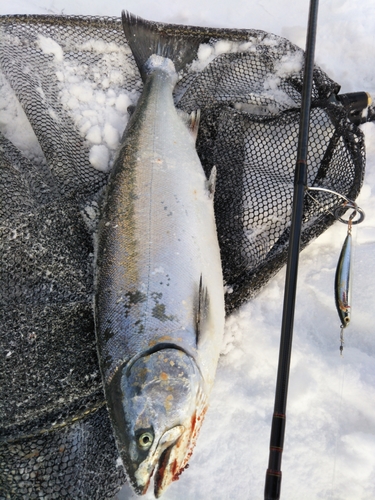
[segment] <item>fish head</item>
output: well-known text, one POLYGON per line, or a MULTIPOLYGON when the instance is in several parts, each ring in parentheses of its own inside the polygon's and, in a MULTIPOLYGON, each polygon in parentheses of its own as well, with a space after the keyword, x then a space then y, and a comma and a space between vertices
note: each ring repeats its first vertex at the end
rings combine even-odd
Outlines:
POLYGON ((202 377, 194 359, 179 349, 167 348, 139 358, 129 367, 124 367, 121 378, 122 409, 123 425, 116 431, 120 454, 127 474, 133 487, 138 494, 146 493, 152 477, 154 477, 154 492, 157 499, 172 481, 176 480, 188 464, 207 406, 202 377))

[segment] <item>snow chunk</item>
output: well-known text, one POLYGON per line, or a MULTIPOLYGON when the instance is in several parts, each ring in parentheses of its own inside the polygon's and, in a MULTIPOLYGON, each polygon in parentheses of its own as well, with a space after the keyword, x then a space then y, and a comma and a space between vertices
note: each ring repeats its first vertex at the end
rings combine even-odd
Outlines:
POLYGON ((112 149, 116 149, 119 145, 120 136, 118 130, 110 124, 106 123, 104 127, 103 133, 104 139, 108 146, 112 149))
POLYGON ((106 96, 104 92, 100 91, 98 91, 95 96, 95 98, 96 102, 100 105, 104 105, 106 101, 106 96))
POLYGON ((72 110, 77 109, 79 108, 79 104, 78 99, 77 99, 74 97, 70 97, 67 102, 66 104, 68 108, 70 108, 72 110))
POLYGON ((89 160, 91 165, 96 169, 103 172, 107 172, 110 170, 109 163, 109 152, 106 146, 102 145, 95 145, 90 149, 89 160))
POLYGON ((253 52, 255 49, 255 39, 252 39, 246 42, 239 42, 224 40, 220 40, 212 45, 204 43, 200 45, 197 54, 197 59, 193 62, 191 66, 190 71, 195 72, 200 72, 218 56, 222 54, 230 53, 247 52, 253 52))
POLYGON ((55 41, 51 38, 47 37, 45 37, 39 34, 37 40, 37 44, 42 51, 42 52, 46 54, 50 54, 54 55, 55 61, 58 62, 62 62, 64 58, 64 54, 62 49, 60 45, 55 41))
POLYGON ((160 68, 172 77, 172 81, 176 81, 177 76, 174 63, 170 59, 156 54, 152 54, 145 63, 144 67, 147 71, 151 71, 156 68, 160 68))
POLYGON ((58 116, 54 110, 50 107, 49 109, 48 107, 48 113, 51 118, 56 122, 59 122, 60 121, 58 116))
POLYGON ((128 95, 124 94, 120 94, 117 98, 115 104, 115 106, 116 110, 122 113, 126 113, 128 108, 132 103, 128 95))
POLYGON ((102 136, 100 127, 97 125, 95 125, 89 129, 86 136, 86 139, 90 142, 94 144, 101 144, 102 140, 102 136))
MULTIPOLYGON (((111 54, 117 52, 118 48, 115 42, 106 42, 102 40, 91 39, 77 46, 80 50, 85 51, 89 51, 94 52, 98 54, 111 54)), ((128 53, 130 52, 130 49, 126 50, 127 48, 125 45, 122 49, 128 53)))
POLYGON ((64 82, 64 78, 65 80, 63 72, 59 71, 56 71, 56 76, 59 82, 64 82))
POLYGON ((89 102, 93 99, 93 94, 92 90, 87 82, 83 83, 85 84, 77 85, 73 85, 70 89, 70 93, 79 101, 84 103, 89 102))
POLYGON ((216 43, 214 48, 215 52, 215 55, 218 55, 231 52, 231 51, 233 44, 229 41, 221 40, 216 43))
MULTIPOLYGON (((104 149, 100 150, 92 149, 90 161, 95 168, 106 171, 112 166, 115 153, 128 120, 128 107, 136 102, 138 96, 138 92, 125 93, 122 87, 123 73, 119 70, 109 70, 113 65, 108 68, 103 58, 95 65, 89 67, 73 64, 69 61, 63 61, 59 69, 62 74, 58 80, 61 85, 61 101, 68 112, 81 136, 90 143, 89 147, 102 145, 104 149)), ((120 57, 124 51, 118 50, 119 54, 107 54, 108 44, 96 43, 94 41, 85 47, 96 51, 103 50, 109 58, 120 57)))
POLYGON ((280 41, 271 34, 268 34, 268 36, 262 40, 263 45, 270 47, 277 47, 280 41))
POLYGON ((44 92, 42 88, 43 87, 38 86, 36 87, 35 88, 36 92, 39 94, 42 99, 43 102, 46 102, 46 97, 44 92))
POLYGON ((282 57, 279 62, 275 67, 275 74, 280 77, 283 78, 299 73, 301 71, 303 63, 303 52, 295 52, 293 53, 287 54, 282 57))
POLYGON ((107 49, 108 44, 103 40, 97 40, 91 39, 78 46, 80 50, 85 51, 90 51, 98 53, 104 53, 108 52, 108 47, 107 49))
POLYGON ((215 57, 214 47, 208 44, 200 44, 197 54, 197 59, 192 62, 191 69, 192 72, 199 72, 203 70, 215 57))
POLYGON ((8 139, 29 159, 38 163, 44 163, 44 156, 39 143, 22 107, 9 83, 0 70, 0 131, 8 139), (19 132, 21 129, 22 133, 19 132))
POLYGON ((209 57, 213 55, 213 48, 208 44, 202 44, 199 46, 198 53, 198 57, 199 61, 203 62, 207 60, 209 57))

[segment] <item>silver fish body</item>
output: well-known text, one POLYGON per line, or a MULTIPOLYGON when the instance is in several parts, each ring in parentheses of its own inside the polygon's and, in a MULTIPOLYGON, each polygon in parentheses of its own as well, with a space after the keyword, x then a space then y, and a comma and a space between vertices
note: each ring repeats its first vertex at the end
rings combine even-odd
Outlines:
MULTIPOLYGON (((135 54, 144 82, 144 89, 126 130, 110 177, 98 231, 95 313, 98 349, 108 408, 118 446, 128 477, 136 492, 144 494, 154 473, 154 495, 159 496, 173 479, 177 479, 189 460, 207 405, 207 399, 213 383, 221 345, 224 325, 224 298, 220 255, 216 231, 212 197, 207 186, 207 181, 195 149, 195 138, 175 109, 172 94, 177 77, 174 65, 159 41, 162 56, 153 54, 144 62, 135 54)), ((124 28, 134 53, 144 42, 141 38, 150 31, 148 22, 123 14, 124 28), (142 35, 139 41, 131 39, 137 36, 140 26, 142 35)), ((151 32, 152 42, 158 36, 151 32)))
POLYGON ((351 291, 350 287, 351 271, 351 259, 352 237, 350 233, 348 233, 344 242, 340 255, 336 271, 334 288, 335 296, 335 302, 338 314, 340 318, 342 328, 344 328, 350 324, 350 295, 351 291))

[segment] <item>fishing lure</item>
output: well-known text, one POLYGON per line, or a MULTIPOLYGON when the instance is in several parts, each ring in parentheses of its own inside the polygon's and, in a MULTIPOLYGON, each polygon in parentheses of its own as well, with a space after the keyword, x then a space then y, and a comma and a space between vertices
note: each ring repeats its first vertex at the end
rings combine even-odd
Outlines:
MULTIPOLYGON (((340 329, 340 354, 342 355, 344 343, 344 329, 350 324, 351 314, 351 269, 352 247, 352 226, 361 223, 364 219, 365 215, 363 211, 355 202, 336 192, 325 188, 315 187, 308 187, 307 191, 321 191, 339 196, 346 201, 334 211, 334 215, 337 220, 348 225, 347 234, 341 250, 335 274, 334 287, 335 304, 341 322, 340 329), (345 219, 339 215, 344 210, 353 210, 348 219, 345 219)), ((307 194, 316 202, 320 204, 310 193, 307 194)))
POLYGON ((353 210, 348 220, 338 216, 338 220, 348 225, 347 234, 339 258, 336 270, 334 286, 335 303, 338 314, 341 321, 340 332, 340 354, 342 355, 344 343, 344 329, 350 324, 351 308, 351 268, 352 246, 352 225, 360 223, 364 220, 364 213, 362 209, 352 201, 348 200, 338 210, 342 208, 353 210), (360 218, 355 220, 358 213, 360 218))
POLYGON ((340 340, 340 352, 342 355, 344 340, 343 331, 350 324, 351 300, 351 260, 352 250, 351 221, 348 226, 348 232, 343 245, 337 265, 334 284, 334 291, 336 308, 341 321, 340 340))

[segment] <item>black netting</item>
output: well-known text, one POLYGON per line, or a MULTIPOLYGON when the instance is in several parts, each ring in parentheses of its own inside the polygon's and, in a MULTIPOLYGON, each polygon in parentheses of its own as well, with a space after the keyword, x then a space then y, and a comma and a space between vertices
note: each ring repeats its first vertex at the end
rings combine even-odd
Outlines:
MULTIPOLYGON (((12 16, 0 18, 0 96, 16 95, 32 127, 41 149, 22 148, 23 130, 18 131, 17 146, 0 134, 0 234, 2 266, 0 271, 1 405, 0 458, 0 498, 110 498, 124 480, 122 468, 117 466, 117 455, 103 396, 97 359, 92 310, 93 274, 93 241, 101 192, 109 174, 94 167, 90 159, 92 147, 83 118, 92 114, 91 105, 105 100, 107 113, 123 102, 135 103, 141 91, 141 81, 118 19, 38 16, 12 16), (88 89, 87 106, 78 117, 75 110, 75 83, 88 89)), ((255 294, 286 262, 290 221, 302 85, 303 52, 287 40, 259 31, 175 27, 163 25, 163 30, 178 30, 187 37, 200 36, 212 61, 197 60, 181 76, 175 91, 176 106, 185 111, 202 110, 197 149, 207 174, 215 164, 218 172, 215 196, 215 211, 226 286, 226 304, 228 313, 255 294)), ((345 110, 334 98, 340 88, 319 69, 315 69, 310 131, 308 184, 333 189, 354 200, 360 190, 364 172, 364 139, 358 127, 349 121, 345 110)), ((321 233, 334 221, 331 213, 342 201, 331 194, 314 192, 314 200, 306 195, 302 247, 321 233)), ((116 147, 106 149, 111 165, 116 147)), ((0 111, 8 111, 0 99, 0 111)))
POLYGON ((43 498, 51 500, 65 498, 73 499, 112 498, 125 480, 123 469, 119 462, 116 448, 106 408, 101 406, 97 409, 93 408, 89 416, 76 410, 75 419, 66 420, 59 425, 55 424, 55 430, 43 429, 43 432, 23 435, 17 439, 9 438, 6 446, 0 447, 0 461, 1 475, 0 498, 14 500, 43 498))

